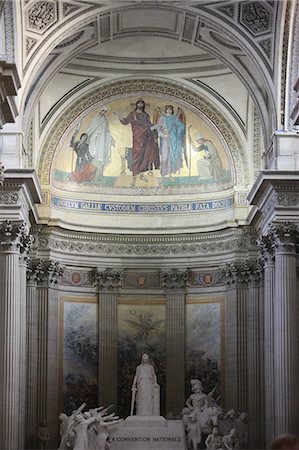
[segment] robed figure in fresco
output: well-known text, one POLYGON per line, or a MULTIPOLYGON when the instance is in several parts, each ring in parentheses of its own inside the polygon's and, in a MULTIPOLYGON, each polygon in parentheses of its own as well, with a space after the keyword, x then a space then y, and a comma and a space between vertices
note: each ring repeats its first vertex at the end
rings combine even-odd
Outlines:
POLYGON ((131 416, 133 415, 134 405, 136 402, 136 415, 147 416, 160 415, 160 389, 153 366, 150 363, 148 354, 144 353, 142 356, 141 364, 137 366, 135 375, 132 386, 131 416))
POLYGON ((198 160, 198 173, 200 177, 205 178, 211 178, 216 181, 221 179, 225 174, 222 162, 219 154, 214 144, 211 140, 207 139, 198 131, 195 135, 196 143, 196 147, 193 143, 189 133, 189 139, 191 143, 192 147, 195 152, 204 153, 203 158, 198 160))
POLYGON ((70 177, 70 181, 78 183, 95 180, 96 172, 96 167, 92 163, 93 159, 89 151, 88 138, 88 134, 86 133, 81 134, 79 141, 76 140, 77 130, 76 130, 71 139, 70 145, 73 149, 77 156, 75 168, 70 177))
POLYGON ((160 170, 162 177, 169 177, 171 181, 172 179, 171 175, 177 173, 183 166, 183 154, 185 151, 185 116, 183 110, 179 107, 177 114, 174 114, 174 107, 171 105, 165 105, 165 114, 162 114, 160 108, 157 108, 154 113, 154 122, 158 123, 156 126, 160 140, 161 169, 160 170))
POLYGON ((144 174, 144 172, 152 170, 154 168, 159 170, 160 164, 159 151, 156 139, 156 132, 152 129, 152 125, 149 114, 145 112, 145 104, 144 100, 138 100, 136 103, 136 107, 134 111, 130 112, 127 117, 123 118, 118 117, 123 125, 131 124, 133 137, 132 154, 132 166, 131 166, 133 177, 132 185, 134 186, 136 181, 136 176, 139 175, 140 179, 147 182, 148 180, 144 174))
POLYGON ((104 174, 104 170, 111 162, 111 149, 115 144, 114 140, 110 133, 109 126, 109 122, 107 116, 107 107, 103 107, 99 113, 89 124, 86 131, 89 137, 89 150, 93 158, 93 162, 97 169, 96 179, 101 180, 104 174))

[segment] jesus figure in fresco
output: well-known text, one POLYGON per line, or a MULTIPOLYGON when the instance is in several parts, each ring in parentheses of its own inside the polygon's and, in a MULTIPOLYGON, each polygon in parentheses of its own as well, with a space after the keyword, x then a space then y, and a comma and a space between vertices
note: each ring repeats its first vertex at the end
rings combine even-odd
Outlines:
POLYGON ((145 103, 143 99, 137 100, 135 109, 128 114, 125 118, 118 117, 120 121, 123 125, 131 124, 133 141, 132 150, 132 169, 133 179, 131 184, 132 188, 136 183, 136 179, 138 175, 141 180, 147 182, 148 179, 143 172, 150 171, 154 168, 159 170, 160 164, 159 150, 156 137, 156 132, 152 130, 153 124, 151 123, 149 114, 145 112, 145 103))

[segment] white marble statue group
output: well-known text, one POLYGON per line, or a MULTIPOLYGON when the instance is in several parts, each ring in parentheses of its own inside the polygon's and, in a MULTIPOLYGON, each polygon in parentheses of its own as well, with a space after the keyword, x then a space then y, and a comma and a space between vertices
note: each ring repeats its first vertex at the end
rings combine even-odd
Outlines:
POLYGON ((247 442, 247 413, 237 413, 232 409, 226 412, 219 406, 213 396, 214 390, 208 394, 204 394, 201 381, 197 379, 193 379, 190 383, 192 392, 186 402, 186 406, 182 411, 182 415, 187 437, 187 444, 189 449, 196 450, 203 447, 204 443, 207 450, 224 450, 241 449, 246 448, 247 442))
MULTIPOLYGON (((244 449, 247 445, 247 413, 238 413, 233 409, 226 412, 219 406, 214 398, 215 387, 209 394, 204 394, 201 381, 193 378, 190 383, 192 392, 186 402, 186 406, 182 411, 182 419, 186 432, 188 449, 195 450, 202 449, 205 445, 206 450, 223 450, 244 449)), ((113 413, 108 415, 109 408, 99 407, 82 412, 87 404, 83 404, 69 416, 63 413, 59 414, 61 443, 58 450, 106 450, 110 448, 109 441, 108 427, 119 423, 121 419, 113 413)), ((137 366, 132 386, 131 417, 135 412, 137 416, 160 416, 160 389, 154 369, 150 362, 148 354, 144 353, 141 360, 141 364, 137 366)))
POLYGON ((77 410, 74 410, 70 416, 69 416, 64 413, 59 414, 60 428, 60 432, 61 442, 58 450, 86 450, 90 449, 97 450, 107 450, 109 447, 109 438, 108 427, 119 423, 121 419, 116 416, 115 413, 107 414, 109 408, 100 407, 83 411, 86 405, 84 402, 77 410))

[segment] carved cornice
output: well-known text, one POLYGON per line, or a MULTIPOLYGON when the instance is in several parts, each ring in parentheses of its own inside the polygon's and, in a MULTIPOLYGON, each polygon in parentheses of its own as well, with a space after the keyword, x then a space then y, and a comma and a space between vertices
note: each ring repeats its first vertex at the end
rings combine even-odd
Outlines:
POLYGON ((41 231, 36 230, 36 247, 63 254, 68 253, 84 255, 105 256, 117 256, 121 255, 134 256, 175 256, 219 254, 230 252, 247 252, 256 250, 256 235, 251 229, 235 229, 229 231, 205 233, 188 235, 184 234, 180 235, 116 235, 67 232, 57 233, 52 233, 50 229, 44 228, 41 231))
POLYGON ((95 277, 97 281, 98 285, 100 289, 114 290, 117 289, 122 286, 122 282, 124 274, 123 270, 108 268, 105 269, 97 268, 95 272, 95 277))
POLYGON ((23 252, 27 247, 28 243, 26 244, 28 234, 28 230, 24 221, 20 221, 12 222, 10 220, 6 220, 6 221, 0 224, 0 251, 18 251, 22 249, 23 252))
POLYGON ((161 282, 162 288, 168 290, 181 289, 185 289, 190 283, 190 271, 188 270, 171 269, 169 270, 162 270, 161 273, 161 282))
POLYGON ((28 264, 27 271, 27 282, 31 284, 32 283, 38 286, 55 286, 58 284, 59 280, 63 273, 64 268, 58 263, 48 260, 42 261, 44 260, 30 260, 28 264))

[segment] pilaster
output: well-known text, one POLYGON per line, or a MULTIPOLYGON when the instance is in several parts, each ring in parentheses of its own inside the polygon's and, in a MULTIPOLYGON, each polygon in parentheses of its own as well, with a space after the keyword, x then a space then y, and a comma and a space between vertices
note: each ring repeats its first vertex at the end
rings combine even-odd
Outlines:
POLYGON ((185 384, 185 302, 186 288, 189 283, 189 270, 180 271, 175 268, 170 270, 163 270, 161 273, 162 286, 165 290, 166 300, 166 353, 167 357, 166 364, 166 411, 171 412, 175 415, 179 413, 185 401, 185 394, 184 390, 185 384))
POLYGON ((99 403, 106 405, 112 404, 117 405, 117 315, 118 290, 121 286, 123 277, 123 271, 109 268, 104 269, 98 268, 96 271, 96 276, 99 292, 98 296, 99 332, 99 403))
POLYGON ((225 324, 225 341, 226 353, 225 357, 226 365, 226 390, 225 395, 226 403, 226 407, 238 409, 236 410, 247 412, 248 407, 247 394, 248 381, 247 370, 247 316, 248 288, 250 269, 246 261, 243 263, 229 264, 224 268, 223 273, 226 283, 227 290, 226 309, 226 320, 230 322, 225 324), (232 390, 231 386, 236 386, 232 390))
POLYGON ((31 328, 28 327, 27 336, 28 348, 27 352, 28 366, 27 390, 28 388, 27 409, 27 419, 30 426, 27 430, 27 442, 31 442, 31 448, 36 448, 37 444, 36 434, 40 419, 47 421, 50 434, 55 442, 57 425, 58 395, 58 326, 57 322, 58 312, 58 294, 57 287, 59 279, 64 269, 57 263, 50 261, 35 260, 31 261, 29 269, 27 273, 28 285, 28 303, 27 312, 28 322, 31 322, 31 328), (32 419, 32 411, 34 419, 32 419))
POLYGON ((261 365, 261 370, 264 371, 264 392, 265 404, 264 408, 265 428, 265 448, 269 448, 272 441, 275 437, 275 430, 274 426, 275 416, 275 402, 274 379, 274 335, 275 331, 274 324, 274 301, 275 279, 274 241, 269 234, 266 236, 261 236, 258 241, 260 256, 264 264, 264 361, 261 365))
POLYGON ((264 390, 263 367, 264 321, 264 309, 262 292, 261 288, 261 284, 263 272, 263 268, 260 261, 255 261, 250 264, 250 268, 248 292, 247 325, 247 341, 248 395, 248 446, 253 449, 264 448, 264 390))

